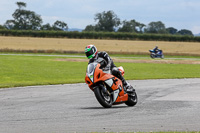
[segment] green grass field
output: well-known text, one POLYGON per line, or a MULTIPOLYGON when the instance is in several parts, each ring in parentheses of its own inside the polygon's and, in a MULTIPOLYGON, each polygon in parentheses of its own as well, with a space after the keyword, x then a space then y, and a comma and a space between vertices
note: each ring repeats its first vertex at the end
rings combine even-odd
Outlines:
MULTIPOLYGON (((45 56, 39 56, 35 55, 23 56, 25 55, 0 55, 0 88, 15 87, 19 86, 42 85, 60 84, 73 83, 80 83, 84 82, 85 75, 87 64, 87 62, 78 62, 60 61, 56 61, 57 58, 61 58, 65 59, 69 57, 45 56)), ((129 80, 154 79, 178 78, 200 78, 200 64, 165 64, 143 63, 114 63, 118 66, 122 65, 125 70, 125 78, 129 80)), ((85 58, 83 57, 76 57, 79 58, 85 58)))
POLYGON ((1 77, 0 80, 0 87, 12 87, 19 86, 36 85, 57 84, 68 83, 83 82, 83 78, 84 76, 87 63, 81 62, 67 62, 55 61, 54 59, 58 57, 54 57, 24 56, 7 56, 1 55, 0 58, 0 73, 1 77))

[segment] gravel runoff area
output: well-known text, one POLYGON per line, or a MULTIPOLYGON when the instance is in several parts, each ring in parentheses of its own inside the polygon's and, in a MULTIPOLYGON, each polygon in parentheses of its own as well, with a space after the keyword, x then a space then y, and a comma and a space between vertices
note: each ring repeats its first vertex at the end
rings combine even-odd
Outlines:
POLYGON ((86 132, 135 132, 142 131, 140 132, 161 131, 200 131, 200 79, 196 79, 171 79, 149 80, 134 80, 128 81, 133 85, 137 92, 139 100, 138 104, 133 107, 128 107, 124 104, 116 105, 109 109, 103 108, 97 101, 93 93, 85 83, 73 84, 38 86, 21 87, 13 88, 0 89, 0 133, 47 133, 86 132))

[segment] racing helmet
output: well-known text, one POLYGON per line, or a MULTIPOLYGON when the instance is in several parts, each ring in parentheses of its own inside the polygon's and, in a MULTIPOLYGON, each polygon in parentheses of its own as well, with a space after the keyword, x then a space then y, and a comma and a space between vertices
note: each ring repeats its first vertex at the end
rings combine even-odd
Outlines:
POLYGON ((88 59, 94 58, 96 56, 97 52, 97 48, 93 45, 88 45, 87 47, 86 45, 85 52, 85 53, 88 59))

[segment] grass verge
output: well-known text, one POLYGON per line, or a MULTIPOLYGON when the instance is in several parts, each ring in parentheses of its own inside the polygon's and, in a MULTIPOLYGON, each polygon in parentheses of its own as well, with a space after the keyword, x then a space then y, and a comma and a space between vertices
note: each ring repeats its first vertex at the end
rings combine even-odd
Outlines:
MULTIPOLYGON (((0 88, 36 85, 45 85, 58 84, 73 83, 77 83, 84 82, 85 75, 87 64, 87 62, 78 62, 60 61, 56 61, 57 58, 67 58, 69 57, 46 56, 39 56, 31 55, 27 56, 21 55, 16 56, 14 55, 0 55, 0 88)), ((118 66, 122 65, 125 70, 125 78, 129 80, 146 79, 156 79, 177 78, 200 78, 200 64, 168 64, 134 63, 114 63, 118 66)))
POLYGON ((25 56, 21 55, 17 56, 7 55, 1 55, 0 58, 0 76, 1 74, 0 83, 0 88, 7 87, 25 86, 34 85, 58 84, 67 83, 71 83, 84 82, 83 77, 85 76, 85 72, 87 64, 86 62, 65 62, 55 61, 54 59, 59 57, 34 56, 25 56))

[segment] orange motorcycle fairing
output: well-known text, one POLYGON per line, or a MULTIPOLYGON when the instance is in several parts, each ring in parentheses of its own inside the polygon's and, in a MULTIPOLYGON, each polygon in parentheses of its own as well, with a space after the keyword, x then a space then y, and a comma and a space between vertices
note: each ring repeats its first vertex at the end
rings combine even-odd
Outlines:
MULTIPOLYGON (((104 72, 101 68, 100 70, 100 64, 96 64, 96 66, 88 66, 90 67, 94 67, 94 70, 90 72, 89 71, 88 69, 85 77, 85 81, 88 85, 91 90, 94 91, 93 87, 94 87, 96 83, 101 82, 105 83, 108 86, 113 90, 113 97, 114 101, 113 99, 114 104, 115 104, 127 101, 128 99, 128 95, 124 93, 123 84, 122 86, 122 81, 116 77, 112 75, 109 73, 104 72)), ((123 67, 122 70, 123 72, 123 67)))
POLYGON ((91 90, 93 90, 92 86, 96 83, 97 83, 101 81, 105 81, 114 77, 114 76, 110 74, 104 73, 102 69, 100 69, 100 64, 97 64, 97 65, 94 71, 91 75, 87 75, 89 74, 87 73, 86 72, 85 81, 88 85, 91 90))

